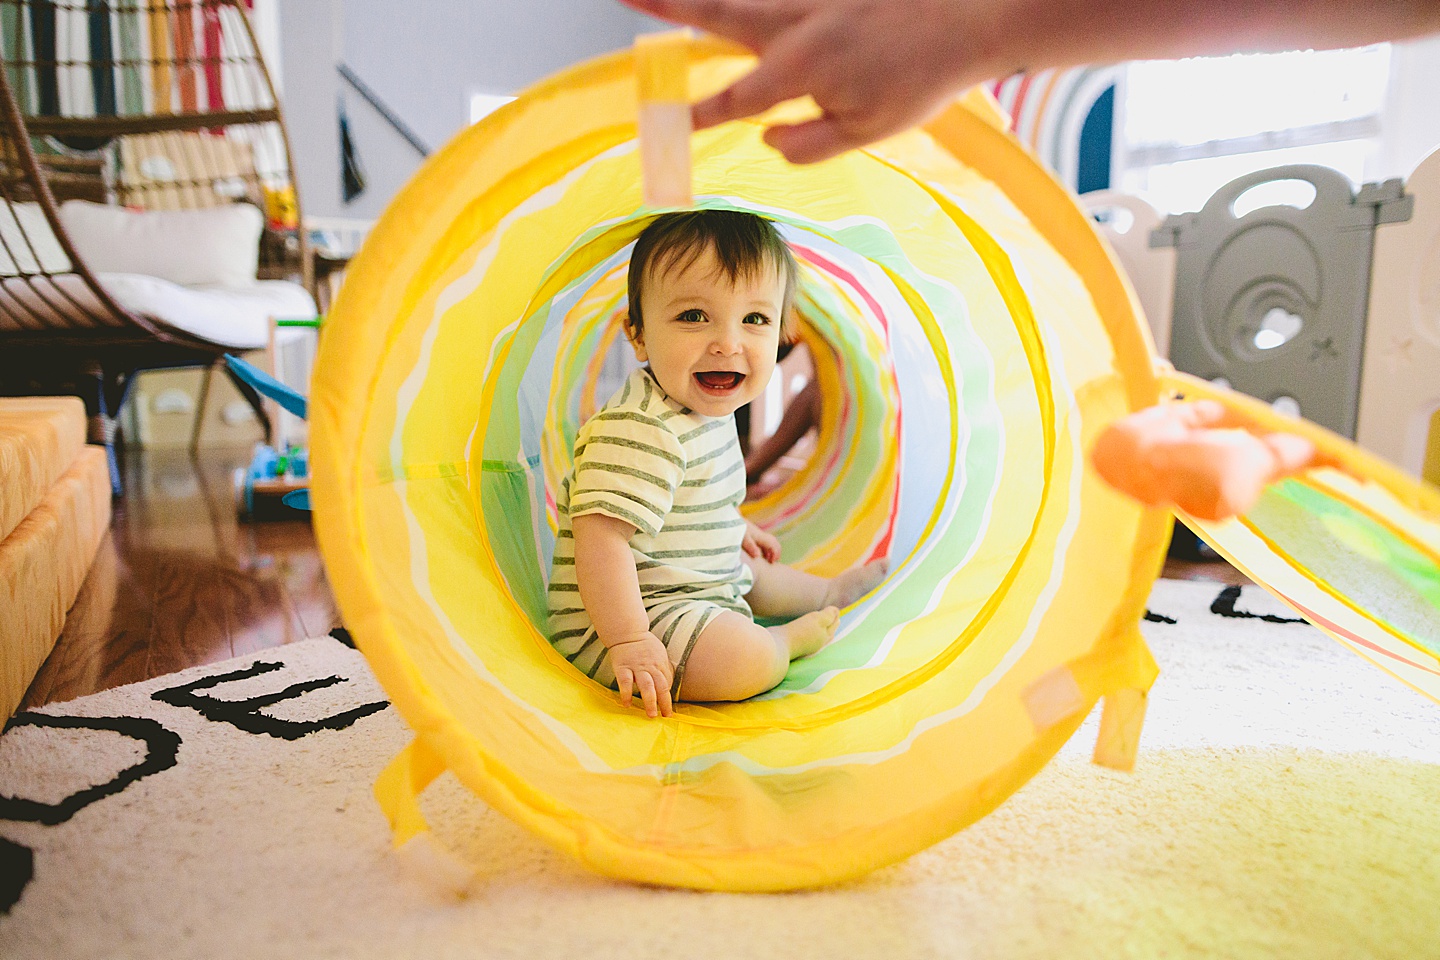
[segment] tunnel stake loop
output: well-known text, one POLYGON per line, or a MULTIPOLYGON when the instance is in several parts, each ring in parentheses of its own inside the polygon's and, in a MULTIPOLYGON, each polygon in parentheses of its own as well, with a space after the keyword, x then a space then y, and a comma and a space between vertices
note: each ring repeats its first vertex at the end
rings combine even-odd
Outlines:
POLYGON ((691 127, 688 84, 689 47, 692 40, 691 31, 681 30, 638 36, 635 43, 639 136, 643 182, 642 193, 644 204, 653 207, 689 207, 692 202, 690 137, 691 127))

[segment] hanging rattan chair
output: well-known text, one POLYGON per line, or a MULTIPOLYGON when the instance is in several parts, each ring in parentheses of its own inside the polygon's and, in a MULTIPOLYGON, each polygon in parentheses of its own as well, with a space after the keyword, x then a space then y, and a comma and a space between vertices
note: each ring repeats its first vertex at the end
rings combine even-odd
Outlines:
MULTIPOLYGON (((114 418, 136 371, 157 367, 214 364, 223 352, 257 346, 253 332, 230 331, 138 305, 79 253, 60 206, 67 199, 87 199, 147 210, 186 210, 249 202, 265 210, 267 195, 292 196, 295 183, 281 110, 248 19, 236 0, 0 0, 3 67, 0 76, 0 304, 0 394, 75 392, 85 397, 91 416, 91 440, 112 448, 112 478, 119 490, 112 445, 114 418)), ((267 221, 259 244, 259 279, 291 278, 310 288, 310 254, 303 230, 273 230, 267 221)), ((268 433, 270 428, 257 395, 241 387, 268 433)))

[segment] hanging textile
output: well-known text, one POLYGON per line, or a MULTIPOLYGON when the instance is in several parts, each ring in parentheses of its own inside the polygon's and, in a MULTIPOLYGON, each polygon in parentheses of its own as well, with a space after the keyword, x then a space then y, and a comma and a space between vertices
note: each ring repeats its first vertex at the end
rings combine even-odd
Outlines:
POLYGON ((365 175, 351 136, 343 97, 338 108, 341 161, 342 198, 348 204, 358 197, 366 187, 365 175))

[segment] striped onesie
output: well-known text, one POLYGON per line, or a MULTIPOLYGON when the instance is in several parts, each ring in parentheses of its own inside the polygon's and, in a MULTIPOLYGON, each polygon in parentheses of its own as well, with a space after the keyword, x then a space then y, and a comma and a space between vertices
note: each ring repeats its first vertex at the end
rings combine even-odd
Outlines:
POLYGON ((550 640, 569 661, 599 683, 617 688, 609 656, 582 604, 575 574, 572 517, 596 512, 627 521, 638 528, 629 542, 651 631, 665 644, 674 668, 672 695, 678 697, 686 661, 698 636, 715 617, 726 610, 752 616, 744 597, 753 585, 750 569, 742 560, 741 546, 747 527, 737 508, 745 496, 745 471, 733 415, 715 419, 696 414, 669 398, 646 368, 633 373, 614 397, 582 426, 576 441, 573 469, 562 482, 557 498, 559 524, 549 587, 550 640))

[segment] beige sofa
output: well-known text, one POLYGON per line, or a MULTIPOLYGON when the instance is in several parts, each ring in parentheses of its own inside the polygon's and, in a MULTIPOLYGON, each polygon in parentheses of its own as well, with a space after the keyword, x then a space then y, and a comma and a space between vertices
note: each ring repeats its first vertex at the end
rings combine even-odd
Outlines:
POLYGON ((86 445, 86 418, 83 403, 75 397, 0 398, 0 716, 7 718, 14 713, 43 662, 53 648, 108 527, 111 514, 111 490, 104 448, 86 445))

